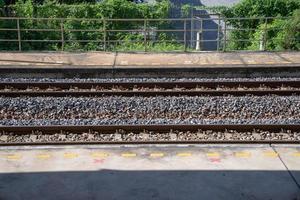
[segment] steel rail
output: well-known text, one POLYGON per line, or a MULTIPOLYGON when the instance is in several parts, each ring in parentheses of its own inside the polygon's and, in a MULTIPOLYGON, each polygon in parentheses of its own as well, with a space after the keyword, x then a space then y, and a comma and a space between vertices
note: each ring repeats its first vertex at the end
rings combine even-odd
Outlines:
POLYGON ((102 96, 104 95, 109 96, 113 95, 130 96, 154 96, 158 95, 163 96, 174 96, 187 95, 191 96, 206 95, 212 96, 227 95, 236 95, 236 96, 249 94, 262 96, 263 95, 273 94, 278 95, 300 95, 300 81, 252 81, 236 82, 232 81, 210 82, 204 82, 206 81, 198 82, 189 81, 187 82, 109 82, 98 83, 92 82, 84 82, 82 83, 78 82, 74 83, 58 82, 45 82, 41 83, 37 82, 0 82, 0 96, 16 97, 21 96, 58 96, 56 97, 65 96, 102 96), (37 88, 45 91, 28 91, 27 88, 37 88), (283 86, 295 87, 291 89, 280 89, 276 88, 283 86), (270 88, 264 89, 257 89, 254 87, 259 87, 263 85, 270 88), (242 90, 234 87, 244 87, 255 88, 242 90), (219 86, 232 87, 232 89, 220 89, 219 86), (47 89, 52 87, 58 89, 54 91, 48 91, 47 89), (208 89, 200 90, 195 89, 201 87, 207 87, 208 89), (102 89, 93 91, 90 89, 98 87, 102 89), (12 91, 2 91, 6 88, 12 88, 12 91), (135 88, 141 88, 141 90, 132 90, 135 88), (153 88, 157 88, 162 89, 154 91, 153 88), (124 88, 118 90, 117 87, 124 88), (89 91, 81 91, 83 90, 91 90, 89 91))
POLYGON ((163 81, 147 82, 0 82, 0 89, 4 89, 6 85, 21 89, 25 89, 29 86, 31 87, 48 88, 49 86, 58 87, 63 89, 67 89, 72 86, 77 87, 84 89, 88 89, 96 86, 107 88, 114 86, 120 86, 128 88, 136 86, 139 87, 153 87, 157 86, 169 89, 171 89, 177 86, 187 88, 195 88, 196 86, 213 87, 223 86, 230 87, 242 86, 251 87, 258 87, 262 85, 271 87, 275 87, 284 85, 294 87, 300 87, 300 80, 290 80, 292 81, 287 80, 265 81, 258 81, 252 80, 254 81, 175 81, 167 82, 163 81))
MULTIPOLYGON (((139 133, 145 130, 152 131, 156 131, 159 133, 164 133, 172 131, 191 131, 206 130, 219 131, 234 130, 244 132, 256 130, 272 131, 276 131, 279 133, 283 130, 300 131, 300 125, 290 125, 286 124, 266 125, 259 124, 253 125, 254 124, 250 125, 111 125, 89 126, 0 126, 0 132, 7 132, 19 135, 22 135, 34 132, 35 131, 42 131, 42 134, 54 134, 59 133, 62 131, 68 132, 74 134, 80 134, 84 132, 93 131, 97 131, 103 134, 111 134, 118 130, 122 130, 129 131, 133 133, 139 133)), ((180 144, 184 143, 189 144, 201 144, 226 143, 266 144, 275 143, 296 144, 300 144, 300 141, 296 140, 187 140, 165 141, 162 140, 158 141, 147 141, 67 141, 31 142, 14 142, 0 143, 0 146, 23 145, 54 145, 77 144, 166 144, 164 143, 180 144)))
POLYGON ((239 96, 250 95, 263 96, 271 94, 283 96, 300 95, 300 90, 245 90, 241 91, 237 90, 217 90, 195 91, 186 91, 181 91, 48 91, 42 92, 38 91, 30 92, 25 91, 19 92, 0 92, 0 96, 13 97, 25 96, 36 97, 43 96, 62 97, 71 96, 75 97, 88 96, 142 96, 146 97, 155 96, 217 96, 228 95, 239 96))

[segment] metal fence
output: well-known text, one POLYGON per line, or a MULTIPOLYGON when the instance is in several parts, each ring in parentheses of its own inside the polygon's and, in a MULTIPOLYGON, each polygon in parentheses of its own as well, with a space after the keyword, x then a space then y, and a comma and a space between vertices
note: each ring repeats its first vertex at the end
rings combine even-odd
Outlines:
MULTIPOLYGON (((233 44, 253 44, 257 43, 257 50, 267 50, 268 43, 274 42, 278 38, 269 38, 267 33, 271 30, 274 31, 274 27, 270 27, 269 23, 276 19, 288 19, 281 17, 232 18, 216 17, 217 18, 204 17, 161 19, 97 19, 75 18, 32 18, 10 17, 0 17, 0 50, 16 50, 20 51, 33 50, 52 50, 67 51, 71 50, 124 51, 162 51, 213 51, 242 50, 237 48, 235 49, 233 44), (231 36, 233 32, 237 33, 243 36, 257 31, 257 29, 243 27, 243 23, 258 24, 263 28, 260 39, 244 37, 235 38, 231 36)), ((291 40, 300 42, 298 38, 291 38, 291 40)), ((282 26, 276 30, 279 31, 284 28, 282 26)))

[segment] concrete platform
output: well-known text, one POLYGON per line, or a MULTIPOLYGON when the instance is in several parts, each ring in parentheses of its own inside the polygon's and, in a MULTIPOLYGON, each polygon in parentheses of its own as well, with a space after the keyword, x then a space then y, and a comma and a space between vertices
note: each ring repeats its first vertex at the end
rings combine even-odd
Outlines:
POLYGON ((31 147, 0 147, 0 200, 31 199, 136 199, 181 199, 209 199, 213 200, 224 199, 236 200, 241 199, 249 199, 296 200, 300 199, 300 188, 299 184, 300 176, 300 145, 277 145, 273 146, 265 145, 155 145, 121 146, 104 146, 97 145, 91 146, 31 147))
POLYGON ((227 68, 240 67, 264 67, 300 66, 300 52, 240 52, 224 53, 210 52, 188 53, 133 53, 95 52, 85 53, 49 52, 47 53, 0 53, 0 69, 7 68, 83 68, 116 69, 137 68, 176 68, 180 67, 193 68, 206 67, 204 68, 217 67, 227 68))

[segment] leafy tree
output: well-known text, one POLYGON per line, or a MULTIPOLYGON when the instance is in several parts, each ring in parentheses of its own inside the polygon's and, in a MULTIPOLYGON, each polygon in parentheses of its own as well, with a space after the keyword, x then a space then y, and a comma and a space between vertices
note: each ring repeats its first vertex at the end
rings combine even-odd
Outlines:
POLYGON ((249 47, 250 50, 259 50, 259 46, 260 46, 262 42, 261 41, 263 37, 264 37, 268 38, 266 39, 267 43, 265 44, 266 48, 266 50, 300 50, 300 10, 295 10, 292 18, 287 20, 279 19, 274 20, 271 24, 268 24, 267 29, 266 31, 264 25, 260 25, 258 29, 254 34, 253 38, 252 43, 249 47))
MULTIPOLYGON (((41 5, 37 5, 31 0, 19 0, 16 4, 10 7, 13 11, 13 16, 30 18, 34 17, 39 18, 53 18, 53 20, 38 20, 26 19, 20 20, 20 27, 23 29, 30 29, 34 28, 39 29, 54 29, 58 31, 21 31, 21 36, 22 40, 56 40, 51 42, 22 42, 22 50, 56 50, 61 49, 61 41, 62 37, 60 31, 63 26, 64 32, 64 49, 72 50, 104 50, 104 43, 102 42, 105 33, 100 30, 108 30, 143 29, 144 21, 138 21, 127 22, 121 21, 108 21, 104 24, 103 19, 142 18, 167 18, 171 3, 167 0, 163 0, 155 4, 137 4, 129 1, 119 0, 104 0, 95 4, 86 3, 70 5, 60 3, 55 1, 47 0, 41 5), (92 18, 100 20, 84 20, 86 18, 92 18), (67 18, 63 21, 54 18, 67 18), (83 29, 87 31, 74 31, 77 29, 83 29), (75 18, 83 18, 83 20, 73 20, 75 18)), ((132 40, 139 40, 142 35, 141 33, 132 34, 127 32, 106 32, 105 40, 121 40, 124 38, 129 38, 132 40)), ((16 28, 16 20, 9 21, 7 20, 3 22, 0 21, 0 28, 16 28)), ((5 42, 0 42, 0 50, 16 50, 17 43, 6 44, 5 42)), ((13 39, 18 38, 16 33, 0 32, 0 38, 13 39)), ((166 22, 158 21, 150 25, 158 28, 167 26, 166 22)), ((106 46, 109 50, 119 43, 107 43, 106 46)))
MULTIPOLYGON (((295 9, 300 9, 300 0, 242 0, 241 2, 227 9, 222 9, 222 14, 228 18, 233 18, 246 17, 250 18, 261 17, 291 17, 295 9)), ((244 29, 242 30, 235 30, 230 32, 229 37, 229 41, 227 47, 228 50, 241 50, 257 48, 257 45, 249 40, 253 39, 260 40, 261 35, 255 30, 257 29, 261 31, 265 26, 266 21, 262 19, 247 19, 243 20, 235 19, 229 19, 229 25, 237 29, 244 29)), ((276 26, 282 23, 278 21, 269 27, 276 26)), ((271 31, 268 36, 269 39, 273 37, 271 31)), ((274 20, 268 20, 267 23, 272 24, 274 20)), ((267 48, 272 51, 272 45, 267 48)))

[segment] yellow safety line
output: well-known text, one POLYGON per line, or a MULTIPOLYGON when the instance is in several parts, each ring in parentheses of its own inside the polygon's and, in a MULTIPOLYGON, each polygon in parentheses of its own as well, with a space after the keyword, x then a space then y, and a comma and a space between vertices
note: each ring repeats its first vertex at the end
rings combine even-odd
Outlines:
POLYGON ((185 152, 181 153, 177 153, 177 156, 183 157, 187 157, 192 155, 192 154, 188 152, 185 152))
POLYGON ((64 158, 74 158, 78 157, 78 154, 76 153, 65 153, 64 156, 64 158))
POLYGON ((21 159, 21 155, 19 154, 10 154, 6 156, 7 159, 12 160, 17 160, 21 159))
POLYGON ((50 154, 42 153, 43 154, 38 154, 35 156, 39 159, 48 159, 52 156, 50 154))
POLYGON ((102 152, 94 152, 96 153, 91 153, 91 157, 96 158, 100 158, 107 157, 110 155, 108 153, 102 152))
POLYGON ((124 157, 135 157, 137 155, 134 153, 122 153, 121 156, 124 157))
POLYGON ((244 158, 251 157, 251 153, 249 152, 235 152, 235 154, 233 154, 237 157, 241 157, 244 158))
POLYGON ((156 153, 152 153, 151 152, 150 157, 163 157, 164 155, 164 153, 158 152, 156 153))
POLYGON ((292 154, 292 155, 296 157, 300 157, 300 152, 296 152, 292 154))
POLYGON ((264 156, 271 157, 278 157, 278 153, 274 152, 270 151, 272 152, 264 152, 264 156))
POLYGON ((206 154, 208 157, 220 157, 220 154, 216 152, 210 152, 206 154))

